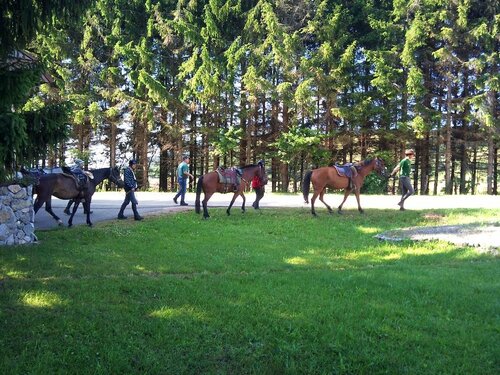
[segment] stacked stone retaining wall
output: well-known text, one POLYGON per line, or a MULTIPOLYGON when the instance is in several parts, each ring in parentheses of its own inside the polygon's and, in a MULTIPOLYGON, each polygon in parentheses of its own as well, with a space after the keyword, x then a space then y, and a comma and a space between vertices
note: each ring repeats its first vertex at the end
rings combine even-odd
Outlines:
POLYGON ((32 192, 32 186, 25 187, 17 184, 6 186, 0 186, 0 245, 15 245, 32 243, 37 240, 34 230, 34 214, 32 192))

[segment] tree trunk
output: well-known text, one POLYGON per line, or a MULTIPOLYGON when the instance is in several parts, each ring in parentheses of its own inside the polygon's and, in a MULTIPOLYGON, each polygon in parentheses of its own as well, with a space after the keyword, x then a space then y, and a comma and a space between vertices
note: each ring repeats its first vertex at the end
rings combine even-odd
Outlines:
MULTIPOLYGON (((281 184, 281 189, 279 189, 283 192, 288 192, 289 180, 288 163, 281 162, 279 172, 280 170, 281 184)), ((282 131, 284 132, 288 132, 289 128, 289 109, 288 105, 284 104, 283 105, 283 127, 282 131)))
POLYGON ((494 195, 498 195, 498 152, 499 148, 498 147, 494 147, 494 161, 493 166, 494 164, 493 173, 493 189, 492 194, 494 195))
POLYGON ((477 147, 478 146, 474 145, 473 150, 473 160, 471 170, 471 193, 472 195, 476 194, 477 173, 477 147))
POLYGON ((168 191, 168 183, 169 161, 169 149, 162 145, 160 145, 160 149, 159 172, 159 191, 162 192, 168 191))
POLYGON ((490 90, 487 94, 487 99, 490 110, 493 120, 493 125, 489 128, 487 133, 488 141, 488 156, 487 179, 487 194, 492 195, 496 192, 496 172, 495 174, 496 165, 495 167, 496 151, 497 147, 496 147, 494 138, 495 136, 495 129, 497 129, 497 122, 498 118, 497 109, 498 104, 497 99, 497 95, 495 91, 490 90))
POLYGON ((452 194, 453 189, 452 162, 452 149, 451 134, 452 112, 451 108, 452 106, 452 82, 451 77, 447 77, 447 94, 446 117, 445 130, 444 134, 445 138, 445 192, 447 194, 452 194))

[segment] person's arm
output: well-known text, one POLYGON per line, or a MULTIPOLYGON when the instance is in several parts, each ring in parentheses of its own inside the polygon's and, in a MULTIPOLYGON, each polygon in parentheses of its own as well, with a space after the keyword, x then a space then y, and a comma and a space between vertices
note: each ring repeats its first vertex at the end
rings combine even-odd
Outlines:
POLYGON ((400 164, 398 163, 393 170, 390 175, 390 177, 394 177, 399 170, 400 168, 400 164))
POLYGON ((189 177, 193 178, 195 177, 191 174, 190 174, 188 170, 187 170, 183 172, 184 176, 191 176, 189 177))

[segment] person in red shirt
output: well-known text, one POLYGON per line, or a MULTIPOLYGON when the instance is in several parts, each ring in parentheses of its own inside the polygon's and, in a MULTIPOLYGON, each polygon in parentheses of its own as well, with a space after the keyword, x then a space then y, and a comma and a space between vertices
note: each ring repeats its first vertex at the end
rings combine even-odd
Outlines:
POLYGON ((252 180, 251 185, 256 194, 256 198, 252 205, 255 209, 259 209, 259 202, 262 198, 264 196, 265 190, 263 181, 257 176, 255 176, 252 180))

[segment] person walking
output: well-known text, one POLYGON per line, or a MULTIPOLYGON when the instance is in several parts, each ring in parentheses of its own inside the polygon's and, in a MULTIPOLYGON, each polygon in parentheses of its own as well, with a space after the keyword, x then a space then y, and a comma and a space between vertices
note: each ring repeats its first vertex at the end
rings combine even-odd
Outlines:
POLYGON ((179 197, 181 198, 180 205, 182 206, 186 206, 189 204, 185 202, 185 196, 187 187, 188 177, 194 178, 193 175, 189 173, 189 167, 190 159, 187 155, 183 157, 182 162, 178 165, 177 172, 178 182, 179 186, 179 190, 173 199, 176 205, 179 197))
POLYGON ((129 203, 132 203, 132 208, 134 215, 134 219, 138 221, 143 220, 143 217, 139 215, 137 208, 138 202, 135 196, 135 192, 138 187, 136 177, 134 172, 136 167, 137 162, 133 159, 129 161, 129 166, 124 171, 124 188, 126 193, 125 198, 122 204, 117 218, 121 220, 128 218, 124 215, 124 211, 126 207, 129 203))
POLYGON ((252 180, 251 184, 252 188, 255 192, 256 196, 255 200, 252 205, 255 209, 259 209, 259 202, 262 198, 264 195, 265 191, 264 182, 258 177, 260 176, 255 176, 252 180))
POLYGON ((402 192, 401 200, 397 203, 399 204, 401 212, 405 210, 404 205, 405 200, 413 194, 414 194, 414 189, 411 180, 410 176, 411 170, 411 162, 414 157, 414 152, 411 148, 405 151, 405 158, 399 162, 389 176, 393 177, 399 172, 400 187, 402 192))

